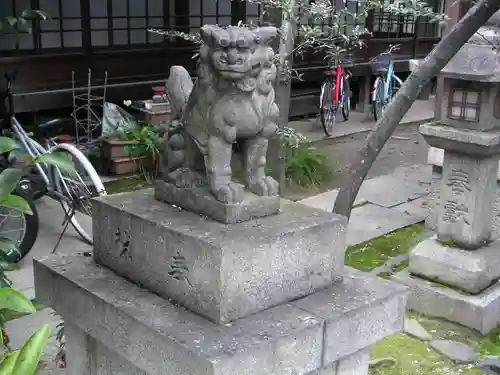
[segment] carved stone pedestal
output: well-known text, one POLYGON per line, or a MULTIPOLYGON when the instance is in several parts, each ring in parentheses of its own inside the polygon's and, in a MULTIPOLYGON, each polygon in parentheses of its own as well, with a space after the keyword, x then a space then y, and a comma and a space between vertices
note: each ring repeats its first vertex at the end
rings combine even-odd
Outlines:
POLYGON ((344 267, 345 241, 345 219, 340 216, 319 211, 297 203, 283 201, 280 214, 236 224, 226 225, 199 215, 155 200, 152 188, 139 191, 101 198, 94 203, 93 212, 94 250, 95 261, 120 275, 141 285, 165 298, 169 298, 216 323, 225 323, 264 309, 314 292, 341 281, 344 267))
POLYGON ((420 243, 410 253, 408 269, 393 277, 411 288, 408 308, 433 316, 441 317, 478 330, 485 333, 496 327, 500 322, 500 244, 491 240, 493 205, 495 199, 500 139, 497 132, 486 132, 440 125, 425 124, 421 126, 420 131, 430 145, 445 149, 439 204, 434 205, 436 221, 436 236, 420 243))
POLYGON ((94 207, 94 257, 53 255, 35 262, 36 299, 55 309, 65 319, 69 375, 164 375, 169 374, 230 375, 367 375, 371 345, 402 329, 406 300, 406 288, 344 266, 345 240, 345 218, 284 200, 280 214, 238 224, 226 225, 154 200, 152 189, 99 198, 94 207))

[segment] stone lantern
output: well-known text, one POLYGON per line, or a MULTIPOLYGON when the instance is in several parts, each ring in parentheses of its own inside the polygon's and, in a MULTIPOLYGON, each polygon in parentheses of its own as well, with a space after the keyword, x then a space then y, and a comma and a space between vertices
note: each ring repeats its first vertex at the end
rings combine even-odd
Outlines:
POLYGON ((496 327, 500 322, 500 244, 492 237, 493 204, 496 194, 500 152, 500 62, 497 51, 491 47, 500 41, 500 13, 496 13, 462 48, 440 74, 444 79, 443 91, 436 96, 438 101, 435 122, 421 126, 420 131, 429 145, 444 150, 443 173, 437 201, 434 205, 436 221, 436 235, 418 244, 410 253, 408 270, 398 274, 394 277, 412 288, 408 307, 426 314, 444 318, 478 330, 485 333, 496 327))

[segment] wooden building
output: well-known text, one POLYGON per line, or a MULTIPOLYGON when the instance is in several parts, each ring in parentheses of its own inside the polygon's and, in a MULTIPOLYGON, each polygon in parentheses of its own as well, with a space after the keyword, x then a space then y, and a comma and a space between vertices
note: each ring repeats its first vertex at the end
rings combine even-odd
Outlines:
MULTIPOLYGON (((107 97, 110 101, 119 102, 125 99, 138 99, 152 96, 151 87, 163 83, 167 76, 171 65, 180 64, 194 70, 193 48, 184 41, 170 41, 148 32, 147 28, 175 29, 187 32, 197 30, 201 25, 210 23, 235 24, 240 20, 248 22, 259 18, 259 6, 252 4, 227 0, 2 0, 0 18, 14 14, 19 15, 24 8, 42 9, 53 17, 36 25, 33 35, 25 34, 21 35, 19 50, 15 50, 12 36, 5 32, 0 32, 0 73, 8 72, 17 67, 19 71, 14 88, 16 95, 16 107, 19 112, 35 112, 50 109, 70 107, 72 102, 72 74, 74 70, 78 88, 85 86, 88 69, 92 70, 94 85, 102 85, 105 71, 109 72, 107 97)), ((399 17, 381 12, 373 12, 364 21, 373 34, 366 48, 355 52, 354 82, 353 89, 355 102, 363 99, 364 88, 371 79, 369 68, 366 63, 371 58, 387 48, 389 44, 401 44, 396 56, 396 70, 403 75, 409 71, 409 60, 425 57, 439 39, 439 28, 424 18, 415 19, 410 16, 399 17)), ((316 56, 307 56, 294 64, 295 68, 304 74, 305 81, 293 83, 293 116, 314 112, 325 62, 316 56)), ((433 0, 436 12, 443 6, 438 0, 433 0)), ((349 2, 350 6, 356 8, 359 3, 349 2)))

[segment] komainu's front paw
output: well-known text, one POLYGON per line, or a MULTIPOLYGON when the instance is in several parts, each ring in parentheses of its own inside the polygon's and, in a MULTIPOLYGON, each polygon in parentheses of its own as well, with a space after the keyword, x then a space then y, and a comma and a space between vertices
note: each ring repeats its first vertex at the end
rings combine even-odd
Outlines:
POLYGON ((250 186, 250 191, 257 195, 262 196, 273 196, 278 194, 279 190, 279 185, 277 181, 269 176, 267 176, 262 179, 256 183, 250 186))
POLYGON ((242 186, 233 182, 228 183, 228 184, 221 187, 217 190, 216 195, 217 200, 223 203, 228 204, 236 204, 242 202, 244 198, 244 191, 242 186))

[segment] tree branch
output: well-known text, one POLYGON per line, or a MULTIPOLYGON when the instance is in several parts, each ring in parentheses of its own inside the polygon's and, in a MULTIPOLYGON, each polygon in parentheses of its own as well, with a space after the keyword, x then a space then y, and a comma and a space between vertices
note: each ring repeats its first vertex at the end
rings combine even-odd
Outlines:
POLYGON ((347 186, 340 191, 334 205, 333 212, 350 218, 353 203, 368 172, 383 147, 426 84, 441 71, 452 58, 474 33, 500 8, 500 0, 481 0, 468 11, 468 12, 435 47, 422 63, 410 76, 404 83, 384 112, 381 118, 368 136, 364 148, 358 153, 359 159, 354 162, 348 170, 347 186))

